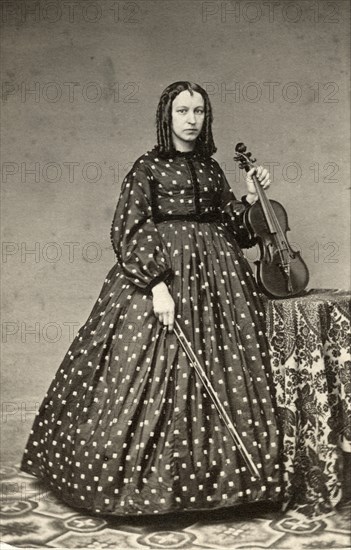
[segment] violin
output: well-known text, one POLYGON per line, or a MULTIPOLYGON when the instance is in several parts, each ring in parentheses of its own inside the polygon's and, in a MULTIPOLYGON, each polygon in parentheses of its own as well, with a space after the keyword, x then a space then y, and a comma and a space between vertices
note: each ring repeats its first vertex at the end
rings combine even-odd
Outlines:
MULTIPOLYGON (((256 238, 260 249, 260 258, 255 262, 256 268, 256 279, 260 290, 270 298, 287 298, 301 295, 306 288, 309 281, 309 271, 299 252, 292 249, 285 234, 289 230, 287 213, 282 205, 274 200, 269 199, 254 173, 253 179, 259 200, 252 204, 244 213, 244 223, 252 238, 256 238)), ((256 158, 251 158, 251 154, 243 143, 238 143, 235 148, 236 153, 234 160, 239 163, 239 168, 248 171, 255 166, 256 158)))

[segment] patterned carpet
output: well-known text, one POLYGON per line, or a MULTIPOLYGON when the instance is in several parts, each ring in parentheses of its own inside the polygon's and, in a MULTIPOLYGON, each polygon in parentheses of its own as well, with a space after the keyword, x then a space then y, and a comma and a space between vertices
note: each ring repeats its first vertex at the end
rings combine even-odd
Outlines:
POLYGON ((292 550, 307 549, 349 549, 351 541, 350 536, 350 521, 351 505, 345 505, 336 512, 321 518, 309 520, 299 515, 291 513, 283 514, 278 510, 263 505, 237 508, 218 512, 203 512, 173 516, 161 516, 149 518, 103 518, 81 513, 63 504, 35 478, 19 471, 17 466, 3 464, 0 469, 2 484, 1 515, 1 538, 4 548, 84 548, 121 550, 126 549, 181 549, 185 550, 222 549, 230 550, 243 549, 253 550, 258 549, 292 550))

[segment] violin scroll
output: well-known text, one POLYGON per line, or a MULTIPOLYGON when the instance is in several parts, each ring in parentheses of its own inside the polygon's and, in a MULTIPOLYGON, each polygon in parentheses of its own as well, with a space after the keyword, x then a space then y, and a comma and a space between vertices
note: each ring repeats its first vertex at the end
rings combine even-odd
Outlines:
POLYGON ((239 168, 248 171, 253 167, 256 160, 255 158, 251 158, 252 152, 247 152, 246 154, 247 148, 244 143, 241 142, 236 145, 235 150, 237 154, 235 155, 234 160, 238 162, 239 162, 239 168))

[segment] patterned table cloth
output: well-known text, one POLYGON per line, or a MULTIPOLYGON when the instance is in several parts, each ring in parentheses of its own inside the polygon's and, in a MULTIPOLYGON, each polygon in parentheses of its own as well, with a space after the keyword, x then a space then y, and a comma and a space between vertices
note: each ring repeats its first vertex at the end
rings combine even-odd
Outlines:
POLYGON ((351 372, 350 349, 350 292, 337 290, 311 290, 304 296, 291 299, 267 300, 267 328, 276 392, 277 403, 283 420, 283 451, 285 486, 284 508, 289 507, 308 516, 315 516, 329 512, 341 498, 340 469, 340 449, 351 453, 351 372))

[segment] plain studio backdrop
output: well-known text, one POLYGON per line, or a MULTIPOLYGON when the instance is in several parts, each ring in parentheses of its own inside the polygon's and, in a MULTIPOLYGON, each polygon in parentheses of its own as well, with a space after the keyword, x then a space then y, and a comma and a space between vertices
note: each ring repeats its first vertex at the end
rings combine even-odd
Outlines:
MULTIPOLYGON (((208 89, 214 110, 214 135, 218 150, 216 154, 238 198, 245 194, 244 180, 233 160, 235 143, 243 140, 259 162, 269 168, 273 182, 268 196, 282 202, 289 215, 289 241, 300 250, 310 270, 310 288, 347 288, 349 284, 349 115, 348 102, 349 30, 349 1, 298 0, 290 2, 173 0, 99 1, 2 2, 2 125, 5 134, 2 141, 2 259, 3 263, 2 366, 2 418, 4 459, 18 460, 38 407, 77 330, 86 321, 103 284, 106 275, 115 260, 108 236, 122 180, 136 158, 155 145, 155 111, 161 91, 175 80, 191 80, 208 89)), ((257 250, 247 251, 250 261, 257 259, 257 250)))

